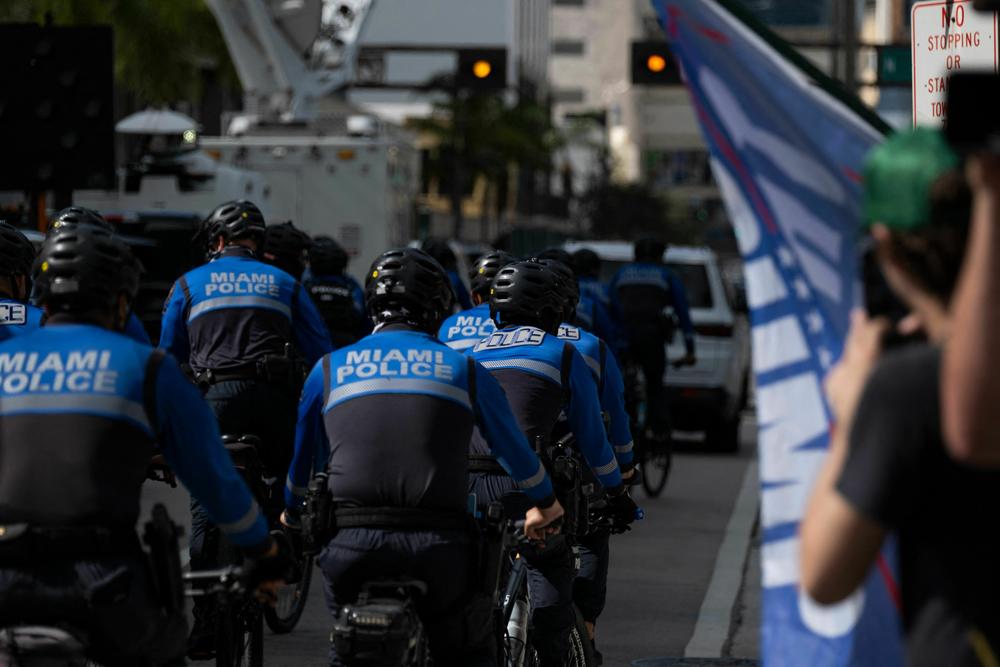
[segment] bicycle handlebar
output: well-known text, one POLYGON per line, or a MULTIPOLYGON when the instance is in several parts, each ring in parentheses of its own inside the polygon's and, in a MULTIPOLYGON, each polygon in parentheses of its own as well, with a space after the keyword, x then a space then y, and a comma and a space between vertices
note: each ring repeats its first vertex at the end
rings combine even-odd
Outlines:
POLYGON ((183 574, 182 579, 185 585, 184 593, 186 597, 196 597, 209 595, 242 596, 247 593, 246 573, 243 568, 231 566, 219 569, 194 571, 183 574))

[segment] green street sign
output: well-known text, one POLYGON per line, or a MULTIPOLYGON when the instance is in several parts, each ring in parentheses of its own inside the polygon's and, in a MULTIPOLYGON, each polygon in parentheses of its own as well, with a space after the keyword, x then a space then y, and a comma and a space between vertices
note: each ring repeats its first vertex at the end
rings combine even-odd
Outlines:
POLYGON ((877 47, 877 85, 910 85, 912 78, 912 58, 911 47, 908 43, 904 45, 886 45, 877 47))

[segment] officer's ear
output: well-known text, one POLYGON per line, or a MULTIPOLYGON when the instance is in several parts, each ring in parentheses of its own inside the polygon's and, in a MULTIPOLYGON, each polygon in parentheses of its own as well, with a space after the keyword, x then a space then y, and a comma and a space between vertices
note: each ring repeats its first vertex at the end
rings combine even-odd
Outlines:
POLYGON ((130 303, 125 293, 120 293, 118 296, 118 300, 116 306, 114 324, 114 328, 119 331, 124 330, 130 310, 130 303))

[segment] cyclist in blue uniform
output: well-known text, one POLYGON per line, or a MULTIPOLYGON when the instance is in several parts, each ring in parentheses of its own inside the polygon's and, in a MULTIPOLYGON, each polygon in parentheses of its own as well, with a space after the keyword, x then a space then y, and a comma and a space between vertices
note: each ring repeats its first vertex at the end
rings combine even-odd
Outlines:
MULTIPOLYGON (((95 226, 115 234, 115 228, 102 216, 94 210, 78 206, 72 206, 61 210, 50 221, 47 234, 51 234, 57 230, 81 224, 95 226)), ((139 318, 134 312, 130 312, 123 332, 126 336, 146 345, 151 345, 150 339, 139 318)), ((32 302, 36 301, 33 295, 32 302)))
POLYGON ((490 314, 489 301, 490 291, 494 278, 501 268, 515 261, 514 256, 502 251, 495 251, 479 258, 470 270, 469 275, 474 307, 460 312, 447 318, 442 324, 438 333, 439 339, 453 349, 464 352, 470 350, 477 343, 494 332, 496 328, 490 314))
MULTIPOLYGON (((556 337, 564 313, 559 276, 541 263, 528 261, 511 264, 500 270, 493 283, 490 305, 498 330, 475 346, 471 355, 494 376, 504 390, 521 430, 545 452, 562 412, 576 438, 579 452, 609 496, 615 512, 627 523, 634 520, 637 509, 622 481, 620 469, 605 434, 596 385, 584 359, 572 345, 556 337)), ((571 552, 565 541, 527 557, 532 607, 533 642, 544 667, 564 664, 570 652, 569 637, 574 621, 572 598, 574 571, 571 552)), ((503 498, 508 505, 513 484, 500 473, 484 469, 471 480, 477 496, 491 502, 503 498)), ((487 454, 476 436, 471 445, 473 457, 480 458, 487 454)))
POLYGON ((43 311, 27 302, 30 289, 30 276, 35 254, 34 246, 21 232, 9 224, 0 222, 0 263, 3 275, 0 275, 0 342, 36 331, 41 325, 43 311))
MULTIPOLYGON (((468 442, 475 427, 529 500, 525 531, 534 538, 545 534, 545 527, 562 515, 547 473, 516 424, 500 387, 487 371, 469 357, 446 347, 433 336, 453 301, 445 270, 427 254, 414 248, 388 251, 372 264, 366 283, 367 309, 376 324, 375 332, 357 343, 324 357, 308 376, 300 405, 295 454, 286 489, 289 518, 293 522, 313 471, 326 471, 335 508, 337 532, 318 559, 325 576, 328 608, 336 616, 343 605, 354 601, 363 583, 374 578, 413 577, 429 585, 418 603, 418 612, 427 629, 434 665, 496 666, 492 600, 482 594, 469 603, 470 567, 474 560, 467 526, 468 442)), ((332 665, 342 664, 332 649, 332 665)))
POLYGON ((600 303, 610 312, 610 297, 606 285, 600 281, 601 259, 596 252, 588 248, 583 248, 572 253, 572 266, 577 276, 581 294, 587 296, 600 303))
MULTIPOLYGON (((634 446, 624 402, 624 384, 615 358, 604 341, 573 324, 578 291, 572 269, 551 260, 541 260, 564 278, 562 294, 564 306, 564 322, 559 328, 558 337, 574 346, 584 359, 597 384, 602 412, 608 423, 608 435, 623 475, 623 479, 630 480, 634 474, 634 446)), ((610 561, 609 530, 598 528, 578 540, 580 566, 573 585, 573 599, 585 622, 595 654, 600 656, 595 639, 595 624, 605 606, 608 574, 610 561)))
POLYGON ((304 286, 319 310, 335 347, 342 347, 351 344, 371 332, 371 324, 365 313, 364 296, 362 288, 355 279, 346 273, 349 257, 345 249, 331 237, 319 236, 314 239, 309 251, 309 274, 304 282, 304 286))
MULTIPOLYGON (((580 289, 578 284, 574 282, 577 288, 577 302, 572 323, 606 341, 614 341, 616 334, 614 323, 604 303, 580 289)), ((537 259, 553 260, 572 270, 573 264, 573 257, 566 251, 560 248, 551 248, 539 254, 537 259)))
POLYGON ((665 346, 672 335, 672 325, 663 313, 665 308, 672 307, 679 321, 685 344, 686 354, 676 365, 692 365, 696 362, 694 329, 690 314, 686 290, 682 282, 662 263, 666 246, 663 242, 650 238, 637 240, 634 247, 634 262, 622 267, 611 280, 609 287, 613 312, 622 329, 622 336, 629 357, 642 368, 645 381, 647 405, 647 426, 654 438, 669 438, 669 414, 663 386, 667 363, 665 346))
MULTIPOLYGON (((332 348, 324 326, 308 294, 291 275, 256 258, 263 241, 265 223, 261 211, 250 201, 234 201, 219 206, 204 222, 203 234, 215 259, 186 273, 175 282, 165 304, 159 345, 190 367, 224 434, 252 434, 261 439, 261 460, 269 476, 280 479, 285 477, 293 448, 297 399, 304 373, 298 355, 310 366, 332 348)), ((199 658, 212 655, 214 634, 213 601, 200 597, 196 602, 190 657, 199 658)), ((192 567, 202 569, 214 566, 214 554, 206 546, 212 525, 199 502, 192 502, 192 534, 190 544, 192 567)), ((276 515, 280 508, 265 508, 276 515)))
POLYGON ((261 577, 275 580, 290 560, 270 537, 261 512, 224 451, 211 412, 171 358, 120 334, 138 287, 139 265, 125 244, 103 229, 81 225, 53 232, 43 246, 34 276, 39 300, 49 317, 45 326, 30 336, 21 336, 0 345, 0 461, 0 626, 23 624, 69 625, 87 633, 89 658, 108 666, 177 664, 184 654, 185 621, 182 613, 166 614, 154 589, 135 530, 140 504, 140 490, 156 444, 178 477, 201 502, 234 543, 259 562, 261 577))

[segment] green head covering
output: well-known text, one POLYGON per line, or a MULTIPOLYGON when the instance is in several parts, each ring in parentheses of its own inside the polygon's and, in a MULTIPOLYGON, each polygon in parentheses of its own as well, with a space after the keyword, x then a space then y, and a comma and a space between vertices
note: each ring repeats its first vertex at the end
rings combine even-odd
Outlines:
POLYGON ((941 132, 924 127, 891 135, 886 142, 872 150, 865 163, 863 204, 864 228, 879 222, 896 231, 914 231, 930 223, 931 214, 930 197, 931 186, 941 175, 959 166, 959 158, 945 140, 941 132))

